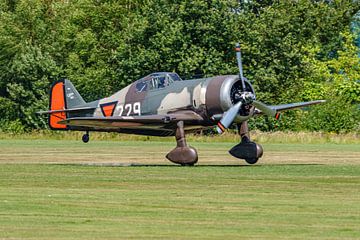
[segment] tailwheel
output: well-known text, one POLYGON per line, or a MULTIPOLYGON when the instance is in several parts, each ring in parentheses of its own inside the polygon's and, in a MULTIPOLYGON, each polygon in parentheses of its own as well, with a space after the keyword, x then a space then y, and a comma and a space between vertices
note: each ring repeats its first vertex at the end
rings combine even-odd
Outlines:
POLYGON ((87 132, 82 136, 82 140, 84 143, 88 143, 90 139, 89 133, 87 132))

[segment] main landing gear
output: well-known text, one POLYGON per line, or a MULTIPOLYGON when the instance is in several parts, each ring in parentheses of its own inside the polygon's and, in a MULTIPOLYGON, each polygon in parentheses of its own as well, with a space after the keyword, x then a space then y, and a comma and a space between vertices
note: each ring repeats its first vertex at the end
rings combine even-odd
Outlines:
POLYGON ((248 122, 246 121, 238 125, 239 133, 241 138, 241 142, 232 148, 229 152, 231 155, 237 158, 243 159, 249 164, 255 164, 258 160, 258 159, 262 157, 263 153, 263 149, 262 149, 261 145, 258 144, 254 142, 250 141, 250 139, 248 127, 248 122))
POLYGON ((88 143, 90 139, 89 133, 87 130, 86 133, 82 136, 82 140, 84 143, 88 143))
POLYGON ((198 160, 198 155, 196 149, 187 145, 185 135, 184 129, 184 125, 183 121, 179 121, 177 124, 176 134, 175 137, 177 142, 177 146, 165 156, 167 159, 174 163, 180 164, 183 166, 193 166, 198 160))

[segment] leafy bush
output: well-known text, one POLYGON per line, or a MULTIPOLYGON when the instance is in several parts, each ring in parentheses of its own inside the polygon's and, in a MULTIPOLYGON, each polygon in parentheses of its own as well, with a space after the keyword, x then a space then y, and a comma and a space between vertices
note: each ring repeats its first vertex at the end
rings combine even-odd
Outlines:
POLYGON ((0 97, 0 112, 1 120, 4 121, 11 121, 16 119, 18 110, 16 104, 12 101, 9 99, 4 97, 0 97))
POLYGON ((19 119, 12 121, 5 121, 1 120, 0 123, 0 130, 1 132, 17 134, 24 133, 25 131, 25 127, 19 119))
POLYGON ((303 127, 311 131, 322 131, 339 133, 350 132, 360 132, 360 111, 359 107, 350 103, 346 98, 342 97, 335 97, 328 100, 327 103, 317 106, 313 107, 310 111, 305 113, 304 116, 303 127))

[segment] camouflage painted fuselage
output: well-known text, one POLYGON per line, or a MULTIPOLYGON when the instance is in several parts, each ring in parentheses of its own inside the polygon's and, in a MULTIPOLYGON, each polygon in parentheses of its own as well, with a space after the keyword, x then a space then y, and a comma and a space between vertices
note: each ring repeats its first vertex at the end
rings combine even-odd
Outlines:
MULTIPOLYGON (((179 81, 175 81, 163 87, 140 92, 136 87, 141 79, 128 86, 109 97, 101 99, 95 102, 89 103, 91 105, 97 105, 92 117, 102 117, 119 116, 124 117, 154 115, 164 115, 172 113, 198 115, 191 121, 185 121, 185 130, 191 131, 208 127, 217 124, 210 118, 217 114, 221 114, 231 107, 233 104, 230 94, 231 89, 240 77, 236 75, 222 76, 191 80, 179 81)), ((114 131, 121 132, 151 135, 173 135, 176 128, 173 124, 166 124, 162 127, 156 128, 144 125, 143 130, 135 129, 114 129, 114 131)))
POLYGON ((197 112, 202 112, 205 104, 205 92, 206 86, 209 81, 206 79, 199 79, 195 80, 178 81, 162 88, 139 92, 136 89, 136 82, 128 86, 109 97, 100 100, 94 115, 98 117, 104 116, 100 106, 112 102, 116 102, 116 106, 113 113, 113 116, 125 116, 159 114, 165 114, 181 110, 193 110, 197 112))
MULTIPOLYGON (((56 90, 59 96, 64 95, 64 101, 60 103, 61 97, 53 97, 56 95, 51 93, 50 111, 52 111, 50 126, 54 129, 90 131, 120 132, 138 134, 164 136, 175 135, 177 121, 183 121, 185 131, 194 131, 215 125, 217 121, 216 116, 220 116, 235 104, 241 81, 237 75, 230 75, 182 81, 175 73, 153 73, 133 83, 109 97, 86 103, 69 80, 63 80, 53 84, 52 91, 56 90), (66 113, 54 113, 62 109, 70 109, 63 111, 66 113)), ((247 90, 253 92, 251 84, 246 81, 247 90)), ((249 115, 239 121, 248 119, 249 115)))

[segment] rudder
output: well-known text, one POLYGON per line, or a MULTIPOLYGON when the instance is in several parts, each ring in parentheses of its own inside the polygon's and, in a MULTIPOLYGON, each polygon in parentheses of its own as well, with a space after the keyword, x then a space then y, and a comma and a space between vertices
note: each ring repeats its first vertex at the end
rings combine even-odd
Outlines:
MULTIPOLYGON (((50 97, 49 110, 51 111, 62 110, 66 109, 66 101, 64 91, 65 93, 65 80, 61 80, 56 82, 52 85, 50 92, 50 97)), ((49 117, 49 125, 51 129, 64 130, 68 129, 66 125, 58 124, 58 121, 67 119, 67 115, 66 112, 57 112, 55 113, 51 113, 49 117)))
POLYGON ((63 119, 64 121, 68 117, 68 113, 64 111, 64 113, 58 110, 64 110, 85 104, 87 103, 83 99, 70 81, 66 79, 61 80, 57 81, 52 85, 50 92, 50 96, 49 111, 57 111, 59 112, 50 113, 49 120, 49 125, 51 129, 58 130, 66 130, 69 128, 65 125, 57 123, 63 119))

